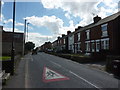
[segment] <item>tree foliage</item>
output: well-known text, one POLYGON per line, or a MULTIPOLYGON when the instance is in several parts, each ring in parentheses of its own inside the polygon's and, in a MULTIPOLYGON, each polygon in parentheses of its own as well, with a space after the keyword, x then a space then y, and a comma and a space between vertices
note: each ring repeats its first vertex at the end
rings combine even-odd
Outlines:
POLYGON ((25 50, 32 51, 30 50, 34 49, 35 45, 33 42, 26 42, 25 45, 25 50))

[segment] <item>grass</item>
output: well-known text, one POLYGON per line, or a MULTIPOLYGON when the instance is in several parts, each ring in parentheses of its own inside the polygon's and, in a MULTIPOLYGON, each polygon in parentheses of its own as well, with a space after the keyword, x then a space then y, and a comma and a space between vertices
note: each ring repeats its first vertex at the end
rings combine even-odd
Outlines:
POLYGON ((10 60, 12 58, 9 56, 2 56, 1 58, 0 56, 0 61, 6 60, 10 60))

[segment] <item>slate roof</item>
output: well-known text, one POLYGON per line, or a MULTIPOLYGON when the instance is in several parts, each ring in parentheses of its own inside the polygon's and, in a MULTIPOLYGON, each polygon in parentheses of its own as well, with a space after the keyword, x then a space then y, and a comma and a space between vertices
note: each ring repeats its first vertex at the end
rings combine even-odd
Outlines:
POLYGON ((82 28, 77 31, 73 32, 73 34, 78 32, 81 31, 86 30, 99 25, 106 23, 115 19, 119 16, 120 16, 120 11, 112 15, 102 19, 96 23, 93 23, 86 26, 82 28))

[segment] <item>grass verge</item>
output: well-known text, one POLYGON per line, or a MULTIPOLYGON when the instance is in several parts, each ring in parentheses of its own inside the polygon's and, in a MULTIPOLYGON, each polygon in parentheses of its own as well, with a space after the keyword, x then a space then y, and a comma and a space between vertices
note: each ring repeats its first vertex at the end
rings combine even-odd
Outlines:
POLYGON ((9 56, 2 56, 1 58, 0 56, 0 61, 9 60, 11 60, 11 57, 9 56))

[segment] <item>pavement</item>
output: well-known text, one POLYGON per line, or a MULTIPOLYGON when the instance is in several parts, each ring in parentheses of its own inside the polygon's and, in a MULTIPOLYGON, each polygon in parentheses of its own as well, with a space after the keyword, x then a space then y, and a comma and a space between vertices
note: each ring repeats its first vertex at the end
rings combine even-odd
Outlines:
POLYGON ((103 71, 91 68, 90 67, 86 65, 80 64, 76 62, 66 59, 51 55, 44 53, 41 52, 36 55, 33 55, 29 54, 22 58, 16 71, 14 76, 12 76, 5 86, 2 87, 5 88, 90 88, 98 90, 101 90, 107 88, 113 88, 111 89, 119 88, 120 81, 117 79, 112 76, 114 75, 110 75, 110 74, 103 71))
POLYGON ((83 64, 89 66, 91 68, 93 68, 106 72, 105 68, 106 66, 106 61, 100 61, 102 62, 98 62, 83 64))

